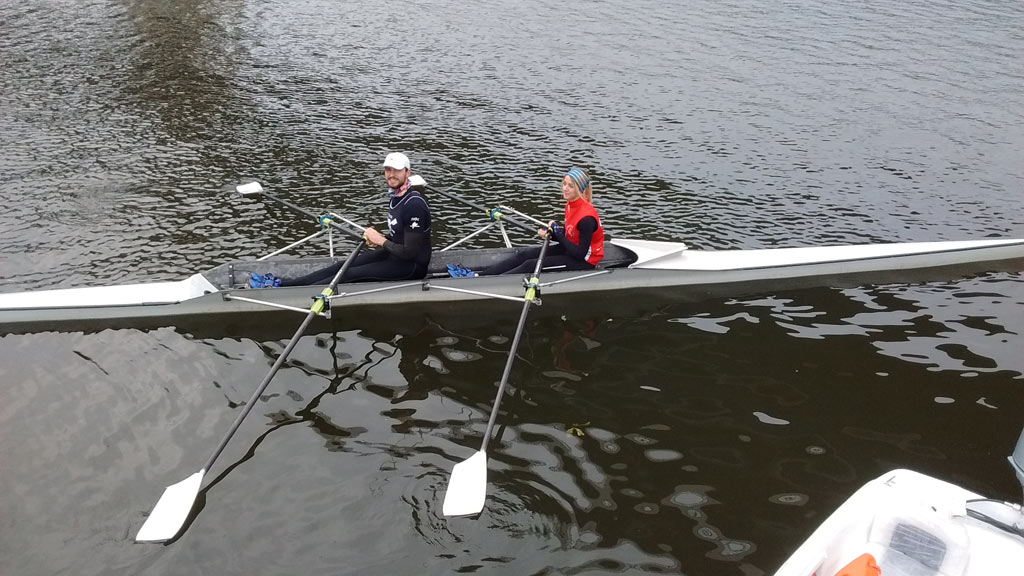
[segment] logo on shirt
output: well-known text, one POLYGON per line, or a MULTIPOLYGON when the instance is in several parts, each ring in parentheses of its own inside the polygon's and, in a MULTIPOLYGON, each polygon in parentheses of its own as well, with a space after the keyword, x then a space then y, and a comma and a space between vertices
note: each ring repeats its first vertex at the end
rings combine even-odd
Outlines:
POLYGON ((419 217, 414 217, 410 219, 411 222, 409 226, 410 229, 415 229, 419 227, 420 227, 419 221, 419 217))

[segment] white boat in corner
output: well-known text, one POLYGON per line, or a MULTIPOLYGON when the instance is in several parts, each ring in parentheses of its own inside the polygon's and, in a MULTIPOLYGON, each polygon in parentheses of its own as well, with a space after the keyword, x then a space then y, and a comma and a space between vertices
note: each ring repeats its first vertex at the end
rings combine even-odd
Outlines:
MULTIPOLYGON (((900 469, 889 472, 863 486, 830 516, 819 527, 776 572, 774 576, 1007 576, 1024 574, 1024 514, 1020 505, 989 499, 958 486, 913 471, 900 469)), ((1024 488, 1024 431, 1009 461, 1024 488)))

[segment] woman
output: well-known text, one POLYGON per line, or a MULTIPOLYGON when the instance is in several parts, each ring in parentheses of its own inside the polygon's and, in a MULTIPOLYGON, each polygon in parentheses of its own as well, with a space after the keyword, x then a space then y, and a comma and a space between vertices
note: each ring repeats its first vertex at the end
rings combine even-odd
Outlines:
MULTIPOLYGON (((562 197, 566 201, 564 223, 560 226, 552 221, 547 229, 538 229, 538 235, 543 239, 550 232, 553 240, 544 258, 543 270, 593 270, 603 257, 604 233, 596 210, 591 202, 592 190, 589 176, 581 168, 572 168, 562 178, 562 197)), ((483 273, 489 275, 512 273, 531 273, 534 269, 542 248, 538 247, 509 260, 490 267, 483 273)))
MULTIPOLYGON (((418 190, 411 188, 410 178, 411 170, 408 156, 396 152, 387 155, 384 164, 384 175, 389 192, 388 235, 384 235, 372 227, 365 229, 363 235, 368 246, 376 249, 359 254, 341 278, 341 282, 355 282, 420 279, 425 277, 431 256, 431 220, 430 211, 426 201, 418 190)), ((297 286, 328 283, 342 266, 343 261, 296 279, 282 279, 280 286, 297 286)))

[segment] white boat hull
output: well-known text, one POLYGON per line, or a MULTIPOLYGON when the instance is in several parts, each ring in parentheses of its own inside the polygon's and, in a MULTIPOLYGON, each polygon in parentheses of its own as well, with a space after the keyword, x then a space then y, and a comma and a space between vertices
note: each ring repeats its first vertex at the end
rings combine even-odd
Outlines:
MULTIPOLYGON (((957 279, 965 275, 991 271, 1024 269, 1024 239, 741 250, 692 250, 679 243, 613 239, 605 252, 618 254, 624 267, 608 268, 601 273, 545 271, 543 293, 544 301, 577 302, 582 296, 598 298, 634 291, 666 301, 689 301, 813 287, 847 287, 869 284, 957 279)), ((241 287, 250 272, 271 272, 288 278, 298 265, 307 269, 331 263, 330 259, 268 261, 238 261, 180 281, 0 294, 0 333, 55 327, 65 323, 147 320, 146 324, 170 322, 174 318, 214 314, 245 314, 277 310, 262 303, 237 300, 236 296, 280 305, 306 309, 322 287, 309 286, 254 290, 241 287)), ((337 291, 347 295, 332 302, 334 309, 411 303, 420 304, 464 302, 489 298, 489 294, 521 298, 523 290, 520 278, 510 276, 484 276, 472 278, 434 277, 424 281, 345 284, 337 291), (471 291, 445 291, 445 287, 471 291)), ((444 270, 444 258, 478 270, 500 250, 438 252, 431 268, 444 270)))
POLYGON ((966 514, 966 502, 984 498, 958 486, 908 470, 894 470, 866 484, 833 513, 777 571, 774 576, 832 576, 864 553, 871 554, 884 576, 906 574, 956 576, 1007 575, 1024 573, 1024 539, 966 514))

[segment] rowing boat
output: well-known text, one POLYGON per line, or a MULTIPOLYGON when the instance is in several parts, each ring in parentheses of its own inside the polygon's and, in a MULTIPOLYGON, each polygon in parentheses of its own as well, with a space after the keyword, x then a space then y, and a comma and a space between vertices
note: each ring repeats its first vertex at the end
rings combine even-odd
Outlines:
MULTIPOLYGON (((735 250, 695 250, 681 243, 625 239, 607 240, 604 262, 594 271, 545 270, 545 282, 540 286, 544 301, 563 301, 583 295, 617 298, 623 294, 657 296, 666 301, 693 301, 815 287, 841 288, 871 284, 952 280, 977 273, 1024 270, 1024 239, 1000 239, 735 250)), ((37 327, 50 329, 64 324, 137 322, 148 325, 171 325, 177 319, 199 315, 242 314, 278 310, 305 312, 322 287, 311 286, 249 289, 250 274, 272 274, 278 277, 296 277, 336 262, 339 258, 275 258, 232 261, 177 281, 33 291, 0 294, 0 332, 13 332, 37 327)), ((448 264, 480 272, 525 247, 437 250, 424 280, 342 284, 323 315, 330 317, 331 309, 473 301, 496 297, 521 301, 522 284, 518 276, 450 277, 448 264)))
MULTIPOLYGON (((1024 566, 1024 517, 1020 505, 989 499, 959 486, 911 470, 899 469, 887 473, 865 484, 820 525, 817 529, 776 572, 775 576, 844 576, 913 575, 964 576, 998 574, 1019 574, 1024 566)), ((1019 480, 1024 487, 1024 435, 1022 434, 1009 461, 1019 480)))
MULTIPOLYGON (((190 318, 287 310, 307 314, 311 300, 324 300, 316 316, 332 318, 332 310, 389 310, 398 304, 442 305, 494 298, 522 302, 522 283, 514 276, 485 275, 488 268, 531 247, 513 246, 504 227, 506 221, 532 233, 545 222, 507 206, 487 209, 453 192, 429 186, 420 176, 410 176, 409 182, 489 215, 487 226, 433 253, 426 278, 422 280, 342 284, 335 294, 323 294, 320 285, 251 289, 248 282, 252 275, 293 279, 341 261, 333 255, 333 230, 341 230, 362 240, 363 226, 333 212, 318 215, 267 192, 257 181, 237 186, 239 195, 265 197, 316 220, 322 230, 260 259, 232 261, 177 281, 57 289, 0 294, 0 333, 73 327, 154 326, 175 324, 190 318), (279 255, 327 233, 332 255, 325 258, 286 258, 279 255), (455 247, 497 224, 506 243, 504 248, 459 249, 455 247), (479 275, 453 277, 449 267, 476 271, 479 275)), ((577 306, 595 299, 614 298, 621 305, 623 293, 650 303, 655 300, 669 303, 816 287, 850 287, 868 284, 950 280, 977 273, 1024 270, 1024 239, 1003 239, 801 247, 743 250, 695 250, 677 242, 608 238, 602 263, 594 270, 572 271, 544 268, 545 282, 538 286, 545 300, 577 306)))

